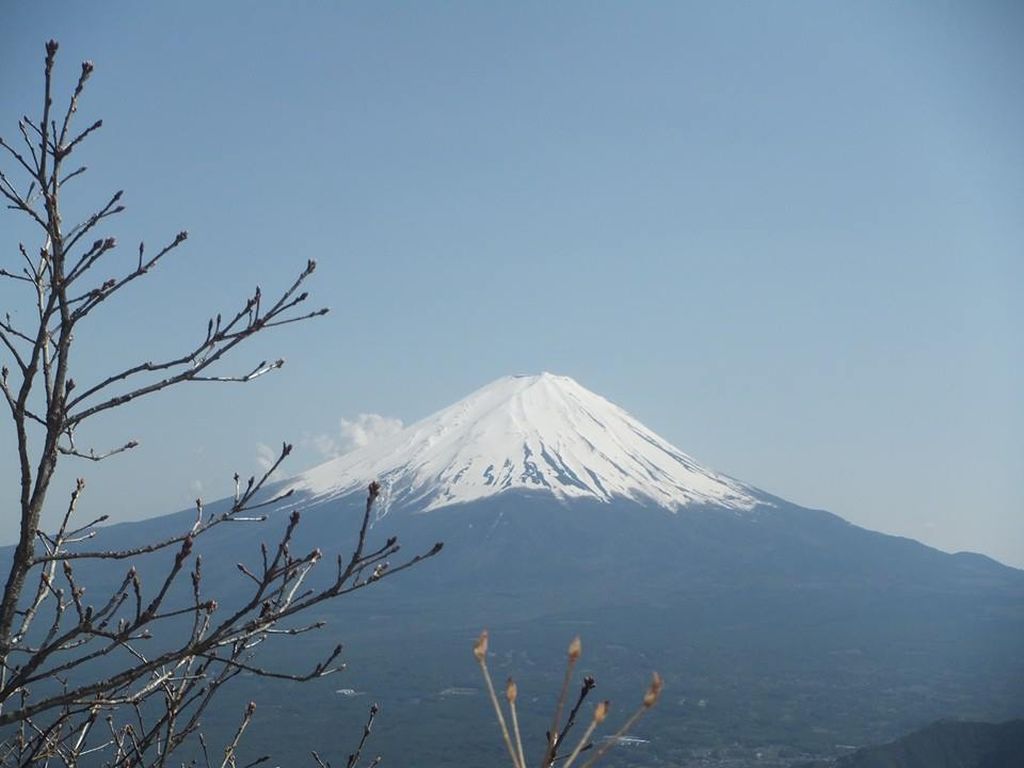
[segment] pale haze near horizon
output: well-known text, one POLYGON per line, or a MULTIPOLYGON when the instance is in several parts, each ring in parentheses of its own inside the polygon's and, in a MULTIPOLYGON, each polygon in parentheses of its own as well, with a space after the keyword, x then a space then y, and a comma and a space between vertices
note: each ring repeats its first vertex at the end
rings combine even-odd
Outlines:
MULTIPOLYGON (((501 375, 548 370, 569 375, 622 407, 702 463, 797 503, 829 510, 865 527, 915 538, 947 551, 972 550, 1024 567, 1024 142, 1024 9, 1013 3, 611 5, 607 4, 279 5, 175 3, 78 5, 42 2, 8 4, 0 30, 0 135, 15 139, 19 115, 39 111, 43 41, 59 39, 58 85, 66 94, 83 58, 97 64, 78 119, 105 123, 78 157, 90 167, 70 203, 79 214, 124 187, 129 212, 105 232, 118 236, 123 266, 140 238, 153 247, 184 227, 192 234, 181 256, 80 335, 79 380, 186 346, 204 331, 207 316, 241 301, 258 281, 269 294, 315 257, 314 301, 333 307, 324 320, 283 330, 233 358, 235 372, 265 357, 287 357, 285 369, 250 386, 182 388, 96 423, 86 435, 100 449, 137 437, 139 450, 97 466, 64 465, 63 487, 78 473, 89 480, 82 511, 131 520, 180 509, 199 493, 209 500, 230 494, 232 472, 252 473, 282 439, 296 443, 291 471, 447 405, 501 375)), ((7 211, 0 230, 7 260, 29 231, 7 211)), ((9 426, 0 459, 13 467, 9 426)), ((0 538, 15 538, 11 515, 0 524, 0 538)))

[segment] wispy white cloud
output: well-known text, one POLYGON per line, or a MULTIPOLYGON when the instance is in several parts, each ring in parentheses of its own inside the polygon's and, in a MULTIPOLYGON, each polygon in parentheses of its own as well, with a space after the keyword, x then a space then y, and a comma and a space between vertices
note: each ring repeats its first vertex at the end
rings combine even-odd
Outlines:
POLYGON ((340 430, 340 448, 343 453, 362 447, 378 440, 398 433, 404 425, 401 419, 370 413, 359 414, 354 420, 341 419, 339 424, 340 430))
POLYGON ((339 419, 339 427, 336 433, 324 433, 307 437, 308 444, 326 458, 333 458, 397 433, 405 426, 401 419, 373 413, 362 413, 351 419, 339 419))

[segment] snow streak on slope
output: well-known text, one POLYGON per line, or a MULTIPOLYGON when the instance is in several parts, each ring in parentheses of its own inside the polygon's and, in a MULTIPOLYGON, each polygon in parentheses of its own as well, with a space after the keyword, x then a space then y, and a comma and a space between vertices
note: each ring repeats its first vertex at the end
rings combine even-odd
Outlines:
POLYGON ((559 499, 591 498, 606 502, 621 497, 674 510, 688 504, 705 503, 743 510, 760 503, 753 489, 702 467, 618 407, 567 377, 546 374, 500 378, 451 406, 391 436, 333 460, 294 478, 291 485, 316 497, 331 497, 354 491, 376 478, 386 486, 391 503, 420 504, 427 510, 488 497, 514 488, 549 492, 559 499))

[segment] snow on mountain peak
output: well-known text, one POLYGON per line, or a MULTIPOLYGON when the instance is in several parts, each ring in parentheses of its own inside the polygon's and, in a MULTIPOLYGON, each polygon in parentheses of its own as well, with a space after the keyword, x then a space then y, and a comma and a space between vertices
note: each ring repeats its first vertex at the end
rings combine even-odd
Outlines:
POLYGON ((513 489, 551 492, 558 499, 588 498, 606 502, 621 497, 674 510, 689 504, 710 503, 744 511, 759 503, 752 488, 702 467, 617 406, 565 376, 543 373, 503 377, 481 388, 460 401, 388 437, 341 456, 293 478, 290 486, 320 498, 339 496, 362 487, 377 478, 385 487, 391 503, 419 503, 427 510, 480 499, 513 489))

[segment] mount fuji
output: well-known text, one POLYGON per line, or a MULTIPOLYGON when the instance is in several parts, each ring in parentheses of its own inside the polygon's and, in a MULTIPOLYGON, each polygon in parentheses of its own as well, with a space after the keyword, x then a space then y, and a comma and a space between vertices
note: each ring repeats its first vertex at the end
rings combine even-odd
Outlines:
MULTIPOLYGON (((306 759, 310 728, 323 735, 318 750, 344 750, 365 708, 360 691, 384 704, 375 732, 385 756, 426 766, 483 764, 501 760, 500 741, 483 700, 469 648, 482 626, 491 629, 494 674, 517 676, 525 732, 542 739, 566 643, 577 633, 584 638, 583 672, 596 676, 602 696, 629 706, 653 667, 666 679, 666 696, 636 735, 643 741, 623 762, 676 766, 721 749, 738 758, 728 765, 760 764, 754 754, 790 755, 792 759, 829 756, 840 746, 882 742, 943 717, 1000 721, 1024 715, 1024 573, 977 554, 945 554, 911 540, 865 530, 825 511, 803 508, 701 465, 620 408, 567 377, 544 374, 501 378, 456 403, 386 438, 280 482, 272 491, 294 490, 286 504, 263 525, 223 527, 200 539, 206 573, 229 585, 239 577, 234 565, 258 557, 259 541, 276 537, 294 507, 303 513, 294 546, 345 552, 361 514, 368 483, 377 479, 384 489, 370 535, 375 542, 396 535, 409 553, 445 541, 440 557, 322 609, 329 632, 304 634, 301 648, 312 657, 343 639, 349 668, 343 681, 307 686, 283 696, 258 689, 258 679, 239 686, 235 695, 256 698, 273 728, 255 731, 253 746, 290 763, 306 759)), ((106 529, 106 545, 114 547, 151 540, 188 524, 194 511, 106 529)))
POLYGON ((544 373, 534 376, 509 376, 490 383, 462 400, 384 440, 310 470, 299 477, 292 487, 319 501, 340 497, 376 479, 384 484, 392 501, 429 511, 444 506, 487 499, 509 491, 544 491, 561 501, 586 499, 609 503, 619 499, 651 504, 673 511, 692 504, 713 504, 727 509, 748 510, 759 504, 757 491, 703 467, 615 405, 565 376, 544 373))

